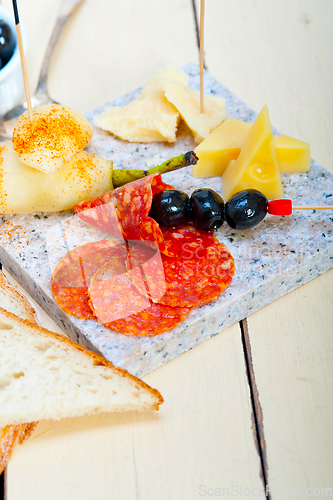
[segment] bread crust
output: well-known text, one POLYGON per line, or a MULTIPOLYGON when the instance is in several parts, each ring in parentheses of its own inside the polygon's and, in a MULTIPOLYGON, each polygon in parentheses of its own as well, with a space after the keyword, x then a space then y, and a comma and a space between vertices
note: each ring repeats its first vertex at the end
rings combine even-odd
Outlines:
MULTIPOLYGON (((38 423, 37 421, 32 423, 25 423, 18 425, 9 425, 4 428, 0 429, 0 475, 3 472, 12 454, 16 444, 22 444, 28 439, 35 429, 38 423)), ((33 324, 37 324, 37 316, 35 311, 28 300, 21 292, 11 285, 4 273, 0 269, 0 289, 12 299, 12 300, 20 305, 26 318, 33 324)))
MULTIPOLYGON (((11 285, 4 273, 0 270, 0 289, 6 294, 13 299, 16 303, 20 305, 23 310, 24 317, 28 320, 34 323, 38 324, 36 311, 32 306, 27 298, 17 289, 11 285)), ((1 300, 0 305, 1 307, 1 300)))
POLYGON ((149 391, 156 401, 151 409, 157 410, 159 409, 159 405, 163 403, 164 399, 157 390, 152 388, 147 384, 130 373, 126 370, 115 366, 105 358, 89 350, 65 336, 59 334, 38 326, 32 322, 20 318, 0 307, 0 318, 4 318, 11 324, 15 325, 20 325, 31 330, 35 336, 39 336, 44 339, 47 338, 52 340, 54 339, 71 349, 79 351, 92 359, 95 365, 101 365, 109 368, 113 371, 124 377, 127 377, 144 389, 149 391))
POLYGON ((7 464, 10 459, 15 448, 16 444, 22 444, 28 439, 35 429, 38 422, 32 422, 34 423, 15 425, 10 425, 0 430, 0 475, 3 472, 7 464))

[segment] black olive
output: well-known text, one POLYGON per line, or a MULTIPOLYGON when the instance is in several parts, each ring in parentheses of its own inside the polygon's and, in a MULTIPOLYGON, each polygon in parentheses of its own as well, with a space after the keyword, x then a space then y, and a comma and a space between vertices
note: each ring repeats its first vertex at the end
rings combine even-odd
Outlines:
POLYGON ((253 189, 243 191, 239 192, 234 195, 226 202, 225 209, 225 221, 234 229, 245 229, 253 227, 260 223, 266 215, 268 210, 268 199, 260 192, 253 189))
POLYGON ((198 189, 193 192, 190 201, 190 215, 195 225, 204 230, 208 231, 218 229, 224 223, 224 202, 220 195, 211 189, 206 188, 204 189, 198 189))
POLYGON ((189 198, 187 194, 181 191, 173 190, 165 190, 154 195, 151 209, 149 215, 153 218, 160 224, 167 227, 172 227, 180 225, 186 222, 189 217, 189 198))
POLYGON ((11 30, 10 26, 4 21, 0 19, 0 55, 3 68, 12 57, 16 44, 16 42, 11 30))

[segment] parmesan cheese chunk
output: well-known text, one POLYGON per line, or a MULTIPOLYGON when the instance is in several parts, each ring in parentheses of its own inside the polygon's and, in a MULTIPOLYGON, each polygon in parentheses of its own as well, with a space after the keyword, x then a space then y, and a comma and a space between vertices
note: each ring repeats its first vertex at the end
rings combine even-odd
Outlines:
POLYGON ((199 143, 221 124, 226 119, 225 100, 219 97, 205 95, 205 112, 200 114, 200 98, 199 93, 190 89, 187 85, 189 77, 185 72, 171 66, 166 66, 150 79, 138 98, 124 107, 116 107, 109 108, 94 120, 95 125, 129 142, 167 142, 172 143, 176 141, 176 132, 180 114, 193 133, 197 143, 199 143))
POLYGON ((164 95, 163 91, 153 77, 147 84, 140 96, 134 101, 123 107, 113 106, 94 119, 94 124, 124 140, 131 142, 175 142, 176 138, 176 131, 179 114, 172 104, 167 101, 164 95))
POLYGON ((163 89, 166 97, 170 103, 172 103, 179 112, 181 116, 193 133, 195 141, 199 143, 218 127, 226 118, 225 99, 218 97, 207 95, 204 96, 204 113, 200 113, 200 93, 189 88, 183 82, 175 81, 159 76, 155 77, 163 89))
MULTIPOLYGON (((124 140, 131 142, 166 142, 173 143, 176 139, 176 132, 179 116, 179 114, 175 107, 165 98, 163 90, 154 76, 148 82, 137 99, 123 107, 112 107, 108 109, 94 120, 95 125, 115 135, 124 140)), ((188 77, 184 72, 171 66, 167 66, 155 75, 181 82, 187 84, 188 77)))
POLYGON ((183 83, 187 85, 189 78, 189 76, 183 71, 170 65, 167 65, 162 69, 155 73, 154 77, 160 77, 165 78, 183 83))

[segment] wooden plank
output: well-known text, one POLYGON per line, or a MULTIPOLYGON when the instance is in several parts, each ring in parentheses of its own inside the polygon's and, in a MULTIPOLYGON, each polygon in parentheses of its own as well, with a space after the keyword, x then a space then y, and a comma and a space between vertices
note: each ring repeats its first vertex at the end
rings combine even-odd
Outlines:
MULTIPOLYGON (((234 485, 259 490, 262 486, 260 475, 260 462, 253 437, 250 398, 244 363, 239 327, 236 325, 146 377, 146 381, 159 389, 166 400, 159 414, 134 413, 107 415, 78 419, 68 419, 55 423, 43 422, 25 445, 17 449, 7 471, 7 500, 52 499, 84 500, 93 497, 104 499, 192 499, 220 488, 231 489, 234 485)), ((49 81, 50 92, 54 98, 80 111, 86 111, 143 84, 154 70, 168 63, 179 65, 198 60, 192 3, 175 0, 164 2, 147 1, 143 4, 127 0, 113 4, 86 0, 63 35, 56 53, 49 81), (98 26, 98 38, 93 33, 92 26, 98 26)), ((21 7, 21 17, 28 29, 30 40, 28 67, 32 71, 31 87, 36 80, 43 52, 56 15, 56 0, 44 6, 34 0, 21 7)), ((10 8, 10 0, 5 0, 5 4, 10 8)))
POLYGON ((230 494, 234 485, 252 490, 262 488, 259 459, 254 443, 251 427, 251 409, 240 336, 239 327, 235 326, 188 352, 145 377, 145 381, 160 390, 166 400, 158 414, 144 413, 112 414, 76 419, 67 419, 57 422, 42 422, 28 442, 17 450, 8 468, 8 487, 7 500, 37 500, 41 499, 84 500, 93 498, 108 499, 180 499, 192 500, 217 489, 229 489, 230 494))
MULTIPOLYGON (((268 482, 273 493, 272 499, 287 498, 278 489, 287 488, 291 489, 300 488, 304 497, 307 488, 332 488, 333 448, 332 426, 333 422, 332 402, 333 398, 333 339, 332 334, 333 320, 333 292, 332 285, 333 271, 331 270, 283 298, 248 318, 253 364, 257 387, 264 417, 263 424, 268 464, 268 482)), ((311 496, 319 496, 318 491, 311 496)))

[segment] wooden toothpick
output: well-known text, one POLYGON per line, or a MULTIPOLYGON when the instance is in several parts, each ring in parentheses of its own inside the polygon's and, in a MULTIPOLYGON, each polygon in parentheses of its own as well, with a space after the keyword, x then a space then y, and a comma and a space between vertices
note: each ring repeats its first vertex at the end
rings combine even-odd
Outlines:
POLYGON ((19 48, 21 63, 24 87, 28 109, 29 117, 32 122, 33 119, 33 115, 29 87, 25 59, 22 39, 20 23, 19 18, 18 9, 16 0, 12 0, 14 13, 15 23, 16 27, 17 39, 19 48))
POLYGON ((293 205, 292 200, 288 199, 277 199, 268 201, 268 213, 272 215, 277 215, 282 216, 287 215, 291 215, 294 210, 333 210, 333 205, 293 205))
POLYGON ((200 9, 200 39, 199 43, 200 47, 199 46, 200 58, 200 113, 204 113, 204 73, 203 75, 204 67, 204 16, 205 4, 205 0, 201 0, 200 9))
POLYGON ((309 206, 311 205, 305 206, 297 206, 292 205, 292 209, 295 210, 324 210, 328 209, 329 210, 333 210, 333 205, 331 206, 327 205, 321 206, 309 206))

